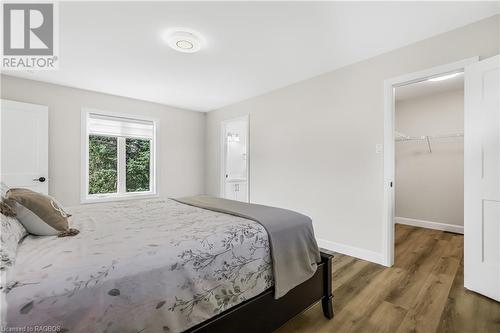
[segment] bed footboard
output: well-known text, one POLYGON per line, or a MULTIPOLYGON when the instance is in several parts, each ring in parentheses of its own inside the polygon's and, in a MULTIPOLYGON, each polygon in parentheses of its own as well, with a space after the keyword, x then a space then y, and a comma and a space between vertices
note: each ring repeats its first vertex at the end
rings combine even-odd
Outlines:
POLYGON ((333 255, 328 254, 321 252, 321 259, 324 264, 324 268, 323 272, 324 276, 323 280, 324 284, 324 294, 322 300, 322 305, 323 313, 326 318, 331 319, 334 317, 333 305, 332 282, 332 263, 333 255))
POLYGON ((187 330, 186 332, 194 332, 198 333, 205 332, 231 333, 235 332, 242 333, 267 332, 272 332, 294 317, 321 300, 324 316, 329 319, 333 318, 334 314, 332 300, 332 255, 321 252, 321 263, 318 264, 318 269, 313 277, 291 290, 286 295, 279 299, 274 299, 274 288, 270 288, 257 296, 229 309, 214 317, 187 330))

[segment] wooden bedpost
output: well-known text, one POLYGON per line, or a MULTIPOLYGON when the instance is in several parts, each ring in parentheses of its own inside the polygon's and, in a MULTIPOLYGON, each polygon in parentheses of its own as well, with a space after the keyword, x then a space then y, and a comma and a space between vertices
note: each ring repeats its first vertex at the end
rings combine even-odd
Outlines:
POLYGON ((333 297, 332 292, 332 263, 333 255, 328 254, 321 251, 321 260, 325 263, 324 276, 323 275, 324 287, 323 285, 324 294, 322 298, 322 307, 325 318, 332 319, 334 316, 333 305, 332 301, 333 297))

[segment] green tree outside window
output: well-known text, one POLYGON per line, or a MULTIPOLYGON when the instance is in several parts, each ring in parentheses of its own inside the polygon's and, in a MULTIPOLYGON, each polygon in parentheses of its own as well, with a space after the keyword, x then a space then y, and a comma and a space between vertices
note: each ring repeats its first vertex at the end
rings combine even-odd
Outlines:
POLYGON ((126 192, 133 192, 150 191, 150 148, 151 144, 150 140, 138 139, 132 139, 126 138, 126 192))
POLYGON ((117 193, 117 137, 109 137, 90 135, 89 138, 89 194, 117 193))
MULTIPOLYGON (((117 193, 118 181, 118 138, 93 135, 89 135, 89 194, 98 194, 117 193)), ((141 139, 125 138, 125 146, 126 182, 125 187, 127 192, 139 192, 150 191, 151 140, 141 139)))

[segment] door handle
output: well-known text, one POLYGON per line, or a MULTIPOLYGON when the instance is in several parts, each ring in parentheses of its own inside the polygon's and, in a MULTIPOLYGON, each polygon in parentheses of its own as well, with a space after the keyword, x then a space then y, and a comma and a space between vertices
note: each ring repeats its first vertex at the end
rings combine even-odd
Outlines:
POLYGON ((42 182, 42 183, 46 181, 46 178, 44 177, 38 177, 40 178, 36 178, 32 180, 35 181, 42 182))

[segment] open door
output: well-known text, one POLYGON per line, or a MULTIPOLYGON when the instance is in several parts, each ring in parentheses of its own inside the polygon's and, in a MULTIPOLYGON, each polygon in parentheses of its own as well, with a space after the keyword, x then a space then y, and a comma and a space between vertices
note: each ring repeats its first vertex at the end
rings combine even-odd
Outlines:
POLYGON ((28 188, 34 191, 48 194, 48 110, 47 106, 38 105, 7 100, 1 100, 0 121, 0 181, 4 182, 8 187, 19 187, 28 188))
POLYGON ((248 171, 249 167, 248 150, 249 146, 248 123, 248 116, 222 121, 222 155, 221 196, 227 199, 245 202, 249 202, 248 171))
POLYGON ((464 215, 465 246, 464 253, 464 276, 466 288, 496 300, 500 302, 500 56, 496 56, 465 67, 465 128, 464 151, 465 155, 464 168, 464 201, 465 208, 464 215))

